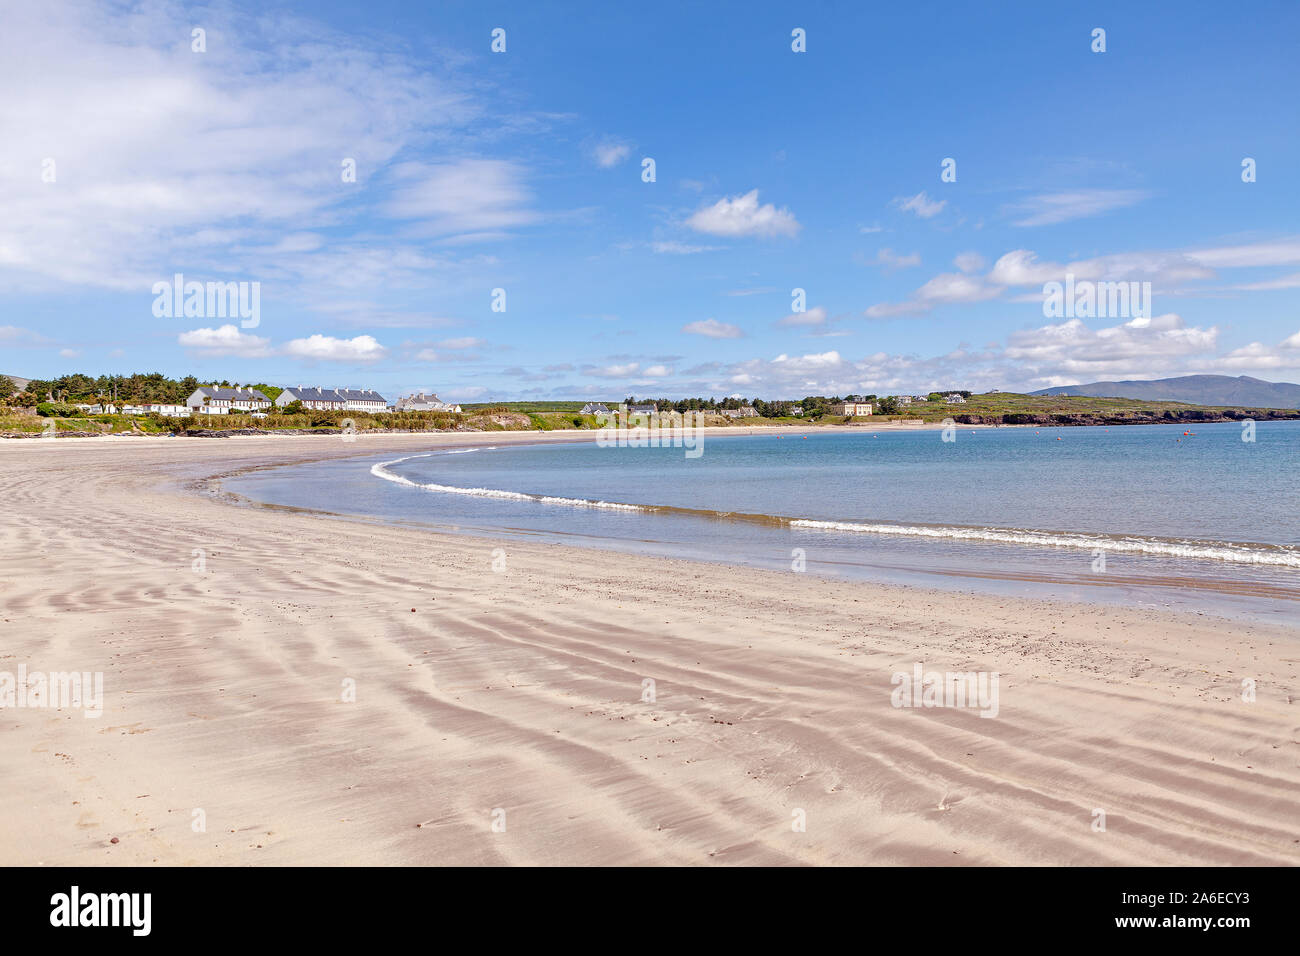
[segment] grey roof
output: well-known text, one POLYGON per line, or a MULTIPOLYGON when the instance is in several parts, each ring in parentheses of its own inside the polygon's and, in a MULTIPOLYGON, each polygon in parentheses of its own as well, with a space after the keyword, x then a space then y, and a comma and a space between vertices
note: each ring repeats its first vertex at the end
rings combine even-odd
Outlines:
POLYGON ((197 390, 211 399, 224 400, 248 400, 271 401, 257 389, 248 388, 238 389, 226 387, 208 386, 200 386, 197 390))
POLYGON ((374 390, 358 390, 341 388, 333 390, 345 401, 365 401, 380 402, 386 404, 386 400, 381 394, 374 390))
POLYGON ((288 388, 284 390, 294 398, 302 401, 323 402, 335 402, 366 401, 386 403, 386 399, 376 391, 370 390, 305 388, 288 388))

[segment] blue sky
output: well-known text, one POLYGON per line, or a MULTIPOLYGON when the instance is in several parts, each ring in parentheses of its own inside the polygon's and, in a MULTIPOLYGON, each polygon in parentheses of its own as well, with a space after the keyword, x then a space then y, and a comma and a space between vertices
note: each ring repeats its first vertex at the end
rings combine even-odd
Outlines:
POLYGON ((891 10, 860 4, 333 3, 51 3, 6 9, 0 64, 0 371, 29 377, 145 370, 243 382, 372 386, 393 397, 421 388, 457 400, 924 392, 937 387, 1028 389, 1085 381, 1208 372, 1300 380, 1300 117, 1296 3, 1258 3, 1246 14, 1225 4, 910 3, 891 10), (153 286, 179 272, 188 280, 260 283, 260 317, 255 328, 219 316, 156 317, 153 286), (1069 274, 1082 281, 1150 281, 1150 315, 1046 316, 1042 286, 1069 274), (490 51, 494 28, 505 29, 506 52, 490 51), (793 29, 806 30, 806 53, 791 50, 793 29), (956 160, 956 182, 941 181, 943 159, 956 160), (1256 160, 1256 181, 1242 182, 1244 158, 1256 160), (1092 51, 1094 28, 1105 29, 1106 52, 1092 51), (343 182, 343 160, 356 160, 356 182, 343 182), (493 289, 505 289, 505 312, 492 311, 493 289), (655 182, 642 181, 643 159, 655 160, 655 182), (795 311, 791 290, 805 289, 806 311, 795 311))

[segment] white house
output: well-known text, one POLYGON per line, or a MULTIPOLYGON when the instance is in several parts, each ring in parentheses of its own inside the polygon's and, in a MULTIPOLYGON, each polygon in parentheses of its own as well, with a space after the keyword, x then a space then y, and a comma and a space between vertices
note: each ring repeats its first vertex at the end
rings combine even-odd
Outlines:
POLYGON ((122 414, 131 415, 156 414, 165 417, 191 417, 191 408, 186 405, 155 403, 148 403, 136 405, 123 405, 122 414))
POLYGON ((946 395, 944 398, 945 402, 951 404, 965 404, 967 399, 959 393, 954 392, 946 395))
POLYGON ((385 412, 389 411, 387 400, 376 391, 370 390, 307 388, 299 387, 284 389, 274 402, 276 406, 282 408, 294 401, 300 401, 304 407, 315 410, 385 412))
POLYGON ((873 414, 873 407, 870 403, 853 401, 845 401, 830 406, 830 414, 835 415, 842 415, 851 417, 858 416, 869 416, 873 414))
POLYGON ((724 409, 720 410, 720 414, 725 417, 734 419, 739 418, 757 417, 758 413, 753 406, 743 406, 737 409, 724 409))
POLYGON ((580 414, 587 415, 606 415, 610 414, 609 408, 605 405, 601 403, 586 403, 580 410, 580 414))
POLYGON ((200 386, 187 398, 185 403, 190 409, 208 414, 224 414, 243 411, 262 411, 271 407, 271 402, 262 392, 252 388, 234 388, 214 386, 200 386))
POLYGON ((458 413, 462 411, 461 406, 443 402, 436 394, 428 395, 422 392, 417 394, 404 397, 398 400, 396 410, 400 412, 451 412, 458 413))

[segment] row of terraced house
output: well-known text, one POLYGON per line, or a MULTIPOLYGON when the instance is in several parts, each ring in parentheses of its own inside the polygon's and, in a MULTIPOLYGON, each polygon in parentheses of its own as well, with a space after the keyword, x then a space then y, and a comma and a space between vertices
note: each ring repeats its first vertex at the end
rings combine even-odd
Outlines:
MULTIPOLYGON (((382 413, 394 410, 383 395, 371 389, 329 388, 296 386, 284 389, 273 401, 258 389, 247 387, 200 386, 186 401, 187 409, 205 414, 268 413, 272 408, 281 409, 294 402, 300 402, 304 408, 313 410, 382 413)), ((461 406, 442 402, 437 396, 421 394, 398 400, 396 410, 461 412, 461 406)))

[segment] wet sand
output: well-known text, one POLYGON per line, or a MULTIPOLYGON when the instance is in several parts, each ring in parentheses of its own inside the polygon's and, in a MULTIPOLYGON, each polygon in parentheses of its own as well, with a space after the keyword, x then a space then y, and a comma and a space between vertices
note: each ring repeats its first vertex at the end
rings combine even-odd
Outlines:
MULTIPOLYGON (((201 480, 251 466, 483 442, 483 434, 363 437, 0 441, 0 672, 77 670, 104 673, 104 716, 29 707, 0 709, 0 752, 8 784, 0 794, 0 864, 924 864, 1294 864, 1300 861, 1300 741, 1297 730, 1300 637, 1294 630, 1174 613, 885 586, 519 541, 469 538, 233 504, 197 493, 201 480), (974 708, 893 708, 891 675, 919 663, 927 670, 999 672, 998 716, 983 719, 974 708), (1242 700, 1242 680, 1255 681, 1256 700, 1242 700)), ((537 434, 492 433, 492 443, 538 439, 537 434)))

